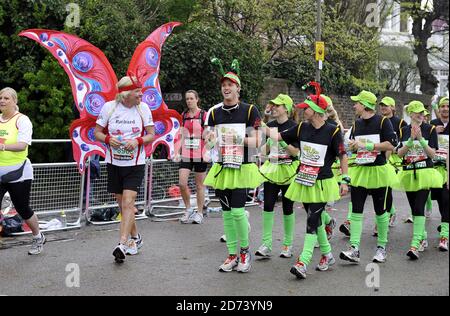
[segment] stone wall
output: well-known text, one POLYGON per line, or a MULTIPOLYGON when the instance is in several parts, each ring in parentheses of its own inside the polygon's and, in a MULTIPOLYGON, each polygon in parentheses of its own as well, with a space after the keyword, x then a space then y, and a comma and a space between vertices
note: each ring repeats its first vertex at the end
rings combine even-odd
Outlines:
MULTIPOLYGON (((275 98, 278 94, 282 93, 290 95, 296 104, 297 104, 304 100, 307 95, 295 85, 284 79, 266 78, 264 84, 263 92, 258 100, 258 104, 263 107, 272 99, 275 98)), ((340 96, 332 94, 329 94, 333 101, 334 106, 339 115, 342 122, 343 122, 345 129, 351 127, 355 119, 353 107, 353 103, 350 98, 350 96, 340 96)), ((397 115, 403 118, 403 106, 406 105, 413 100, 418 100, 424 103, 427 108, 431 111, 431 96, 407 93, 400 93, 387 91, 384 95, 378 98, 378 102, 385 96, 389 96, 395 99, 397 104, 397 115)))

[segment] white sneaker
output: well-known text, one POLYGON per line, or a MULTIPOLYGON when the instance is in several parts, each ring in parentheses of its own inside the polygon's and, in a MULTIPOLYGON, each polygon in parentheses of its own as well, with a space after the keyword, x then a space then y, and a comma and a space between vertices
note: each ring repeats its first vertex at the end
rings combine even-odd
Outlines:
POLYGON ((373 259, 373 262, 376 263, 384 263, 386 262, 387 252, 386 254, 386 249, 382 247, 378 247, 375 255, 373 259))
POLYGON ((251 268, 251 264, 252 258, 249 250, 247 249, 245 250, 241 250, 240 254, 239 259, 238 265, 236 270, 241 273, 245 273, 249 272, 251 268))
POLYGON ((192 217, 188 220, 192 221, 193 224, 202 224, 204 218, 202 213, 198 212, 194 212, 191 216, 192 217))
POLYGON ((410 216, 406 218, 404 222, 405 223, 413 223, 414 221, 412 216, 410 216))
POLYGON ((447 238, 443 237, 440 240, 439 246, 438 247, 441 252, 448 252, 449 250, 449 242, 447 238))
POLYGON ((238 260, 239 260, 237 255, 230 255, 223 264, 219 267, 219 271, 222 272, 232 272, 238 265, 238 260))
POLYGON ((389 227, 395 227, 396 223, 397 216, 398 215, 394 214, 390 216, 389 227))
POLYGON ((183 216, 180 218, 180 222, 183 224, 187 224, 192 223, 192 216, 194 212, 192 208, 191 209, 187 209, 183 216))
POLYGON ((121 244, 117 245, 119 246, 116 246, 113 252, 113 255, 115 258, 116 263, 122 263, 125 261, 126 255, 126 246, 121 244))
POLYGON ((422 240, 420 243, 418 251, 420 252, 424 252, 429 246, 428 241, 426 240, 422 240))
POLYGON ((226 235, 225 234, 220 237, 220 242, 226 243, 226 235))
POLYGON ((136 241, 132 239, 131 239, 127 242, 126 249, 126 255, 128 255, 133 256, 138 254, 138 249, 136 241))
POLYGON ((292 247, 293 246, 282 246, 282 249, 280 253, 280 257, 283 258, 291 258, 293 256, 292 247))
POLYGON ((29 251, 28 252, 29 255, 38 255, 43 251, 43 247, 46 242, 46 238, 42 232, 40 238, 36 239, 33 239, 33 242, 31 247, 29 251))
POLYGON ((270 258, 271 254, 271 249, 268 247, 264 245, 261 245, 256 252, 255 255, 256 256, 264 258, 270 258))
POLYGON ((328 268, 336 263, 336 262, 332 254, 331 253, 327 255, 322 255, 321 259, 316 269, 318 271, 326 271, 330 269, 328 268))
POLYGON ((290 272, 295 275, 298 279, 306 279, 307 273, 307 269, 306 265, 302 262, 301 261, 297 261, 295 265, 291 267, 290 272))
POLYGON ((358 249, 353 247, 350 247, 349 250, 341 252, 340 255, 340 259, 351 262, 352 263, 359 263, 360 261, 360 253, 358 249))

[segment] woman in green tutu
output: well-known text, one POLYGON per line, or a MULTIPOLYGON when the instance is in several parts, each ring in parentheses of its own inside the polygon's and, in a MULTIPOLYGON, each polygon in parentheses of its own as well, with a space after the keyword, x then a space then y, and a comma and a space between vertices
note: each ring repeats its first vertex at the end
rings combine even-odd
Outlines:
POLYGON ((295 179, 291 184, 285 196, 293 201, 302 202, 307 212, 307 233, 305 237, 303 250, 296 263, 291 269, 291 273, 302 279, 306 278, 307 267, 311 262, 315 244, 319 243, 322 256, 316 270, 327 271, 335 262, 325 229, 325 225, 322 221, 322 214, 328 202, 337 200, 348 193, 348 186, 350 179, 346 174, 348 170, 347 160, 340 128, 329 124, 325 122, 325 116, 327 105, 326 100, 320 96, 320 86, 316 95, 310 95, 304 103, 298 105, 299 108, 305 109, 304 116, 307 121, 294 128, 275 136, 271 134, 275 139, 284 141, 289 144, 300 141, 300 167, 295 179), (344 174, 340 188, 332 171, 332 166, 337 156, 339 156, 344 174))
POLYGON ((255 106, 240 102, 241 82, 239 76, 239 65, 235 59, 232 66, 234 72, 223 73, 221 89, 224 100, 221 105, 216 107, 211 111, 208 121, 208 125, 210 129, 205 136, 210 147, 218 145, 219 162, 214 164, 203 183, 214 188, 223 210, 224 228, 229 255, 225 262, 220 266, 219 271, 230 272, 235 269, 241 273, 249 272, 251 265, 251 255, 249 249, 249 238, 248 219, 245 213, 245 208, 247 197, 247 190, 256 188, 262 184, 261 176, 257 166, 252 160, 253 156, 251 149, 255 151, 260 145, 261 140, 258 129, 261 124, 261 115, 255 106), (240 253, 238 253, 238 241, 240 241, 240 253))
POLYGON ((349 146, 352 151, 357 153, 356 166, 350 169, 349 174, 352 180, 351 189, 352 210, 350 230, 350 247, 348 251, 341 252, 340 259, 353 263, 360 263, 360 253, 359 249, 363 227, 364 207, 367 197, 372 194, 375 209, 378 232, 377 251, 372 261, 381 263, 386 261, 386 246, 388 242, 389 218, 389 211, 391 207, 388 200, 390 190, 398 180, 394 169, 388 166, 385 153, 393 150, 397 143, 397 138, 390 120, 376 114, 377 98, 374 94, 368 91, 362 91, 359 95, 350 98, 355 102, 354 107, 356 114, 359 118, 352 127, 352 133, 350 137, 349 146))
MULTIPOLYGON (((260 173, 264 178, 264 209, 262 215, 263 229, 262 244, 254 255, 264 258, 269 258, 272 250, 272 234, 274 219, 274 208, 280 192, 282 193, 283 218, 284 234, 283 244, 280 257, 284 258, 288 258, 292 257, 292 247, 294 235, 295 219, 295 215, 293 206, 294 202, 286 198, 285 194, 297 171, 299 165, 298 158, 298 142, 288 145, 284 142, 274 142, 269 138, 267 142, 261 149, 262 153, 268 156, 266 161, 260 169, 260 173)), ((293 127, 297 126, 296 122, 290 118, 293 111, 293 100, 287 95, 281 94, 276 98, 270 101, 270 116, 275 119, 268 123, 266 128, 271 128, 281 132, 288 130, 293 127)))
POLYGON ((428 113, 421 101, 411 101, 407 108, 407 112, 411 119, 411 124, 401 130, 400 135, 401 142, 399 146, 398 153, 403 160, 403 169, 399 174, 400 184, 401 188, 405 191, 411 208, 413 213, 414 223, 413 236, 410 249, 406 255, 413 260, 419 259, 419 248, 421 244, 425 239, 425 205, 432 188, 442 188, 443 182, 442 176, 433 167, 433 159, 438 148, 438 139, 435 127, 424 122, 425 117, 428 113))

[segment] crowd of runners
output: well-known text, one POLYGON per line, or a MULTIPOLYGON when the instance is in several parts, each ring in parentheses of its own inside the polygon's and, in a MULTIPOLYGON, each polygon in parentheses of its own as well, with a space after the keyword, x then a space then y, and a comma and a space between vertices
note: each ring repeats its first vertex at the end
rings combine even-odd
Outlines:
MULTIPOLYGON (((307 214, 306 233, 303 238, 303 248, 290 272, 300 279, 306 278, 308 268, 312 263, 314 248, 319 247, 322 256, 316 270, 327 271, 336 261, 329 241, 337 222, 327 211, 337 201, 350 194, 347 220, 338 229, 349 237, 349 248, 340 252, 339 258, 350 263, 360 263, 360 249, 366 200, 370 195, 373 200, 377 241, 373 262, 385 263, 388 256, 389 229, 396 223, 396 208, 393 202, 393 190, 403 191, 411 209, 412 234, 410 249, 389 249, 389 252, 404 252, 405 257, 416 260, 428 245, 425 227, 427 211, 432 200, 437 201, 442 218, 439 228, 440 239, 439 250, 448 251, 449 223, 448 186, 449 98, 445 97, 439 99, 432 105, 438 119, 428 122, 429 112, 421 101, 412 101, 405 108, 411 124, 395 116, 396 101, 388 96, 379 101, 373 93, 364 90, 351 98, 356 120, 346 133, 330 97, 322 94, 320 85, 313 82, 308 85, 308 98, 296 106, 289 95, 280 94, 267 105, 262 115, 256 106, 241 101, 241 82, 238 62, 234 61, 230 72, 221 74, 221 90, 224 100, 207 111, 200 108, 200 96, 194 89, 185 93, 187 109, 182 115, 182 132, 178 140, 173 161, 179 164, 179 185, 186 210, 180 220, 182 224, 202 224, 205 201, 205 187, 213 187, 221 205, 227 253, 225 261, 218 269, 223 272, 249 272, 254 258, 269 259, 274 251, 272 233, 276 204, 281 197, 284 233, 282 246, 278 253, 281 258, 292 258, 296 217, 293 204, 300 202, 307 214), (249 190, 261 187, 264 191, 264 204, 262 212, 262 235, 254 253, 249 249, 249 216, 245 209, 249 190), (191 172, 195 173, 197 200, 196 207, 191 202, 188 179, 191 172), (258 154, 264 159, 260 168, 255 160, 258 154)), ((113 250, 114 259, 120 264, 129 255, 136 255, 144 244, 135 221, 135 200, 144 177, 145 145, 151 143, 155 136, 152 114, 147 105, 142 102, 142 86, 134 76, 127 76, 118 82, 119 93, 115 100, 105 104, 98 117, 95 138, 108 146, 106 157, 108 176, 108 192, 115 195, 121 214, 119 243, 113 250)), ((0 91, 0 199, 8 191, 17 210, 33 231, 33 245, 28 254, 35 255, 40 253, 46 240, 40 231, 36 216, 30 208, 29 201, 33 170, 28 157, 28 147, 31 143, 32 127, 30 120, 18 111, 16 91, 7 88, 0 91)))

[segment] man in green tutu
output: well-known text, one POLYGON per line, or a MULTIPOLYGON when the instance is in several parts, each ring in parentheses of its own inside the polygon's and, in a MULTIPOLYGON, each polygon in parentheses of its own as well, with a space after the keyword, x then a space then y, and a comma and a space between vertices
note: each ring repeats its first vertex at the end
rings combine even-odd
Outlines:
POLYGON ((352 212, 350 222, 350 246, 349 250, 341 252, 340 258, 351 263, 360 263, 360 247, 364 215, 363 215, 365 203, 368 196, 372 195, 375 210, 378 232, 377 251, 372 261, 382 263, 386 261, 386 246, 388 242, 388 236, 391 204, 390 206, 388 198, 390 189, 398 182, 395 170, 387 165, 386 152, 393 151, 397 143, 397 137, 390 120, 376 114, 377 98, 373 93, 364 90, 357 96, 351 97, 356 114, 359 118, 352 127, 352 133, 350 137, 349 146, 352 151, 357 153, 355 162, 356 166, 349 170, 349 175, 352 180, 351 187, 352 212))
POLYGON ((235 59, 232 66, 233 72, 223 73, 221 81, 221 89, 223 97, 223 101, 220 106, 216 106, 211 112, 208 121, 209 130, 206 135, 209 147, 217 146, 219 154, 219 162, 214 164, 203 183, 214 188, 223 210, 224 229, 228 251, 228 256, 224 263, 220 266, 219 271, 224 272, 230 272, 234 270, 243 273, 249 272, 251 267, 251 254, 249 248, 249 230, 248 219, 245 212, 245 208, 247 197, 247 190, 259 187, 263 182, 251 151, 259 148, 261 141, 260 133, 258 129, 261 124, 261 115, 255 106, 240 102, 241 81, 239 77, 239 64, 235 59), (240 251, 238 251, 238 241, 240 245, 240 251))

